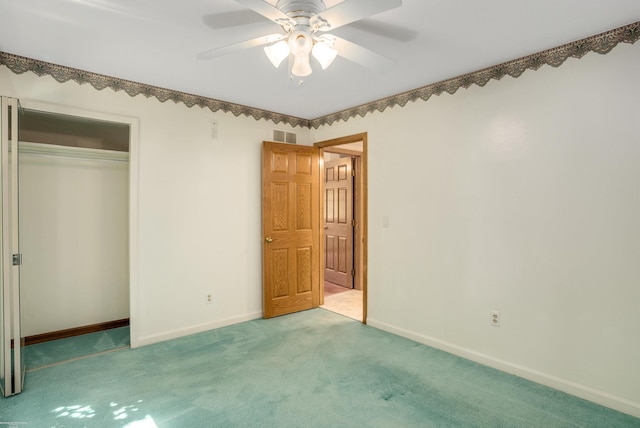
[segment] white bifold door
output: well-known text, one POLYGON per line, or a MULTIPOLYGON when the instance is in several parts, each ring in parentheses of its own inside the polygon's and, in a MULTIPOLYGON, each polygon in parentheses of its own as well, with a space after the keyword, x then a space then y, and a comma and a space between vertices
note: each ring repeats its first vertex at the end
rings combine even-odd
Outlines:
POLYGON ((20 272, 21 256, 19 247, 18 224, 18 124, 20 107, 17 98, 0 97, 1 116, 0 121, 0 194, 1 211, 0 232, 1 244, 0 251, 0 386, 3 397, 21 393, 23 385, 25 370, 23 349, 24 341, 21 335, 20 320, 20 272))

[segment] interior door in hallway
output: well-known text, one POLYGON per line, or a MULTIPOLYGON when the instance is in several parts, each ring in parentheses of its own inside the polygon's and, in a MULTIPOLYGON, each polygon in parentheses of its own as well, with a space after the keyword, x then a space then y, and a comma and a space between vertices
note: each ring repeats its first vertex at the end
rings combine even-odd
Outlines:
POLYGON ((268 318, 308 309, 319 306, 319 267, 320 263, 319 246, 320 233, 319 192, 319 166, 318 149, 313 147, 267 142, 263 142, 263 303, 264 317, 268 318))
POLYGON ((324 227, 325 251, 325 265, 324 280, 348 288, 353 288, 353 233, 354 229, 353 218, 353 163, 351 157, 344 157, 330 161, 325 161, 324 166, 324 196, 325 200, 324 227))

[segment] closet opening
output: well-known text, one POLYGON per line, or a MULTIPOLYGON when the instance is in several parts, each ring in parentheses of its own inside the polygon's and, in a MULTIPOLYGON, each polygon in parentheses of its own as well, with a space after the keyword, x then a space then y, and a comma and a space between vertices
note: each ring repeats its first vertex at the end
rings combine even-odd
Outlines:
POLYGON ((130 346, 129 318, 130 314, 129 244, 129 160, 131 124, 26 108, 20 118, 19 141, 19 202, 20 242, 23 261, 21 268, 21 325, 26 347, 24 355, 27 371, 88 355, 130 346))

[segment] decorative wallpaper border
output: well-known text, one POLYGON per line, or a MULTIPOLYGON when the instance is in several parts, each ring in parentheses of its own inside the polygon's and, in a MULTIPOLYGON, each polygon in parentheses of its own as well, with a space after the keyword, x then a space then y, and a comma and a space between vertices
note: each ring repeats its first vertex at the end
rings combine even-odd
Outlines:
POLYGON ((123 90, 132 97, 142 94, 148 98, 153 97, 162 102, 170 100, 176 103, 182 103, 189 107, 197 106, 209 109, 213 112, 221 111, 230 112, 236 116, 244 115, 258 120, 262 119, 269 120, 277 124, 282 122, 294 126, 309 127, 309 120, 268 111, 215 99, 172 90, 77 69, 50 63, 0 51, 0 65, 6 65, 14 74, 21 74, 30 71, 39 76, 49 75, 59 82, 63 83, 72 80, 79 84, 88 83, 98 90, 109 88, 117 92, 123 90))
POLYGON ((188 107, 198 106, 215 111, 230 112, 236 116, 244 115, 258 120, 262 119, 269 120, 277 124, 281 122, 296 127, 317 128, 340 120, 344 121, 357 116, 363 116, 376 111, 382 112, 389 107, 402 106, 420 99, 426 101, 433 95, 441 95, 444 91, 452 95, 460 88, 467 88, 474 84, 483 87, 491 80, 499 80, 506 75, 517 78, 526 70, 536 70, 545 65, 557 67, 564 63, 569 57, 580 58, 590 52, 605 54, 609 52, 620 43, 634 43, 640 39, 640 20, 631 24, 537 53, 460 76, 435 83, 375 101, 311 120, 286 115, 205 97, 94 73, 7 53, 0 51, 0 65, 6 65, 13 73, 20 74, 30 71, 39 76, 49 75, 61 83, 72 80, 79 84, 88 83, 96 89, 101 90, 107 87, 117 92, 123 90, 132 97, 142 94, 148 98, 153 97, 162 102, 170 100, 176 103, 183 103, 188 107))
POLYGON ((329 125, 340 120, 346 121, 351 118, 358 116, 363 117, 368 114, 377 111, 381 112, 390 107, 398 106, 405 106, 409 101, 413 102, 420 99, 427 101, 432 95, 440 95, 445 91, 452 95, 460 88, 467 88, 474 84, 483 87, 492 79, 499 80, 506 75, 516 78, 528 69, 535 70, 546 64, 556 68, 564 63, 569 57, 580 58, 590 52, 605 54, 609 52, 621 42, 634 44, 640 37, 640 21, 628 25, 554 48, 470 73, 415 89, 352 108, 321 117, 310 121, 310 127, 317 128, 323 125, 329 125))

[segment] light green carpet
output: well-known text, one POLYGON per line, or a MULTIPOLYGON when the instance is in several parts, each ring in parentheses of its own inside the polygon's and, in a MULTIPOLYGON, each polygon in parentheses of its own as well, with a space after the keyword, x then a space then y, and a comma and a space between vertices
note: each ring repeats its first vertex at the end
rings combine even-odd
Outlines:
POLYGON ((28 375, 25 393, 0 401, 0 422, 25 422, 27 427, 110 426, 150 427, 640 427, 640 420, 562 393, 363 325, 353 320, 321 309, 317 309, 270 320, 257 320, 133 350, 127 349, 41 369, 28 375))
POLYGON ((129 333, 129 327, 127 326, 107 330, 78 336, 30 345, 24 348, 24 359, 28 371, 34 370, 54 364, 75 359, 130 346, 129 333))

